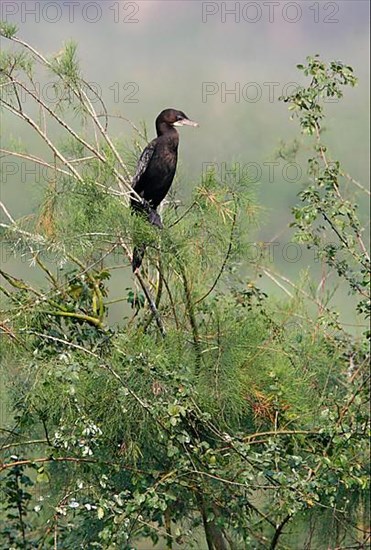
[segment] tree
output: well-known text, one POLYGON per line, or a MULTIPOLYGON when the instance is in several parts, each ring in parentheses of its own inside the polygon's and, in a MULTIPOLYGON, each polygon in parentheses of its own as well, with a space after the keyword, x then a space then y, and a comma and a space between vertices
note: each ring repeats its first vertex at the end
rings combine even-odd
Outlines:
MULTIPOLYGON (((129 215, 130 178, 139 148, 129 151, 109 135, 110 114, 80 73, 75 44, 67 44, 63 52, 48 59, 17 37, 15 28, 2 24, 2 35, 20 48, 1 53, 1 102, 6 111, 30 126, 46 149, 43 158, 8 144, 2 154, 44 167, 50 175, 38 216, 16 220, 3 202, 3 235, 15 255, 28 257, 44 277, 39 285, 2 270, 4 302, 2 317, 4 371, 11 416, 2 432, 2 548, 135 548, 140 539, 171 548, 200 548, 205 540, 209 550, 286 547, 293 540, 310 549, 319 537, 315 527, 331 521, 330 542, 341 548, 347 540, 360 549, 366 544, 368 461, 366 432, 368 428, 366 339, 359 340, 346 333, 333 310, 296 284, 289 300, 272 299, 241 274, 240 266, 248 260, 246 235, 257 211, 250 182, 238 178, 226 185, 210 170, 196 186, 188 208, 172 200, 164 213, 165 228, 162 232, 129 215), (149 243, 143 275, 136 274, 136 289, 127 288, 118 301, 133 311, 115 328, 110 321, 110 278, 115 269, 130 270, 131 243, 141 238, 149 243), (37 89, 35 77, 42 70, 52 75, 58 102, 52 107, 37 89), (57 142, 49 131, 52 120, 59 129, 57 142), (319 304, 319 313, 310 312, 309 302, 319 304), (25 99, 38 107, 35 116, 25 99)), ((341 87, 355 82, 351 69, 339 63, 327 65, 311 57, 303 70, 313 81, 285 100, 296 109, 302 127, 317 138, 310 164, 312 183, 301 195, 302 204, 293 211, 299 238, 316 247, 324 261, 335 268, 359 299, 359 313, 365 314, 367 254, 355 208, 342 197, 340 164, 330 165, 321 136, 322 97, 341 93, 341 87), (330 249, 324 240, 332 230, 337 240, 330 249)), ((147 141, 144 132, 135 130, 140 143, 147 141)))

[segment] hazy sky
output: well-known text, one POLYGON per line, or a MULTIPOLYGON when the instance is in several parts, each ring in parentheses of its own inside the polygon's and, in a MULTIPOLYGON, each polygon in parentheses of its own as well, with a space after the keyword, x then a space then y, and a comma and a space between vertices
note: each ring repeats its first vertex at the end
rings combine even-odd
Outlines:
MULTIPOLYGON (((294 67, 308 55, 319 53, 325 60, 340 59, 353 66, 360 79, 358 89, 347 91, 345 99, 340 105, 330 106, 330 112, 336 119, 329 127, 331 142, 337 155, 343 155, 355 177, 365 180, 368 173, 368 79, 369 1, 315 2, 311 1, 289 2, 283 1, 237 2, 159 1, 153 0, 132 2, 116 1, 92 2, 58 1, 1 1, 2 18, 18 23, 20 36, 29 41, 46 54, 58 52, 66 40, 77 40, 83 71, 87 80, 96 83, 110 109, 131 118, 136 123, 144 119, 152 137, 154 117, 164 108, 171 106, 182 109, 201 124, 198 132, 182 131, 181 158, 184 173, 198 178, 204 162, 215 161, 219 163, 233 160, 262 163, 270 158, 280 139, 292 136, 297 132, 297 125, 289 121, 286 106, 278 101, 278 97, 290 88, 290 83, 302 82, 302 76, 294 67)), ((125 136, 130 129, 121 123, 112 125, 112 133, 125 136)), ((262 184, 268 178, 267 170, 263 169, 262 184)))

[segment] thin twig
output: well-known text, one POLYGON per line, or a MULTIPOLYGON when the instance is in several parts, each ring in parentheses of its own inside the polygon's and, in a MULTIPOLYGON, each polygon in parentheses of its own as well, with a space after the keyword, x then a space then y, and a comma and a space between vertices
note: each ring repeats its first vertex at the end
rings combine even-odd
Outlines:
POLYGON ((269 278, 280 288, 291 298, 293 298, 293 297, 292 293, 287 290, 276 278, 269 270, 263 268, 262 271, 265 275, 269 278))
POLYGON ((194 305, 192 301, 192 297, 186 273, 184 266, 180 258, 179 266, 183 283, 185 299, 186 310, 188 315, 192 331, 194 347, 195 350, 197 367, 200 368, 202 361, 202 355, 199 336, 197 323, 194 309, 194 305))
POLYGON ((232 249, 233 243, 233 237, 236 224, 237 214, 237 205, 233 214, 229 242, 226 254, 219 271, 218 274, 209 290, 205 293, 202 297, 195 301, 194 305, 198 304, 207 298, 212 292, 215 288, 221 277, 227 264, 232 249))

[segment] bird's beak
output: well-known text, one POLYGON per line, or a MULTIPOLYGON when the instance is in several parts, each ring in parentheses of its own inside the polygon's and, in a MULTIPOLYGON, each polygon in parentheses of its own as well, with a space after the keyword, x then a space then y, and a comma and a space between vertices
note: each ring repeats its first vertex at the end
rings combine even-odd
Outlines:
POLYGON ((198 123, 189 119, 181 119, 181 120, 174 122, 173 125, 178 127, 188 125, 186 126, 197 127, 200 125, 198 123))

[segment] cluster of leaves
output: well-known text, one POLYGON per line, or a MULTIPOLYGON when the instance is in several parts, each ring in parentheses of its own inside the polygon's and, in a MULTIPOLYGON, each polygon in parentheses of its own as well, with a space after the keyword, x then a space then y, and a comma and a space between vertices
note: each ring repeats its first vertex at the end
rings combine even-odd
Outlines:
POLYGON ((316 136, 314 148, 315 155, 308 159, 308 173, 312 181, 300 194, 301 204, 293 209, 295 219, 291 225, 297 229, 296 238, 316 250, 319 258, 336 270, 340 278, 347 280, 352 293, 356 294, 359 299, 358 312, 369 318, 370 312, 369 286, 370 282, 370 260, 363 238, 363 228, 357 211, 358 206, 351 197, 345 197, 342 188, 342 182, 346 174, 340 163, 329 158, 326 145, 322 139, 321 121, 324 116, 324 100, 329 97, 341 98, 343 94, 342 87, 346 85, 356 86, 357 81, 352 69, 340 62, 332 62, 327 65, 317 57, 307 57, 307 65, 297 65, 311 81, 308 87, 300 87, 292 94, 282 99, 290 104, 289 109, 293 111, 298 118, 302 132, 316 136))
POLYGON ((308 87, 300 86, 289 96, 281 97, 281 100, 290 103, 289 110, 299 117, 301 127, 304 133, 311 135, 317 134, 319 130, 321 121, 325 115, 323 103, 320 102, 325 98, 335 98, 339 99, 343 97, 343 86, 349 85, 354 86, 357 84, 357 78, 354 76, 352 67, 346 65, 339 61, 335 61, 328 64, 319 59, 319 55, 307 57, 307 64, 298 64, 297 68, 303 72, 305 76, 311 76, 311 81, 308 87))

